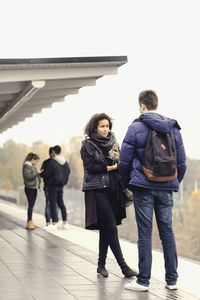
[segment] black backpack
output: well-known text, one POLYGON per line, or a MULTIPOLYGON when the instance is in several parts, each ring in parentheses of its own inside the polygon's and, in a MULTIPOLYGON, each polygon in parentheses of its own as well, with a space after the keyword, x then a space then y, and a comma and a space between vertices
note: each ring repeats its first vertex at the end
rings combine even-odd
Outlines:
POLYGON ((70 172, 70 168, 68 163, 66 161, 65 164, 61 165, 62 173, 63 177, 62 178, 62 185, 66 185, 68 182, 70 172))
POLYGON ((177 178, 177 163, 176 146, 174 138, 171 133, 161 133, 154 130, 150 129, 145 148, 144 156, 143 161, 143 171, 146 176, 150 181, 159 182, 164 182, 172 180, 177 178))
POLYGON ((56 186, 63 186, 67 184, 69 178, 70 170, 69 164, 66 162, 62 165, 56 161, 55 177, 55 181, 54 182, 56 186))

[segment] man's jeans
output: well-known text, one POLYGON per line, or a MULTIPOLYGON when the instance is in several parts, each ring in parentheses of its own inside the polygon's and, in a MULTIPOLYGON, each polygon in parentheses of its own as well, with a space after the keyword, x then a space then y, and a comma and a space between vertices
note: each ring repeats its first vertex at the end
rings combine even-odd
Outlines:
POLYGON ((49 198, 48 191, 44 191, 46 200, 45 211, 45 215, 46 223, 49 223, 51 220, 51 213, 50 202, 49 198))
POLYGON ((176 245, 172 227, 172 217, 173 197, 171 191, 151 190, 141 188, 133 191, 133 195, 135 211, 136 220, 138 228, 138 242, 139 264, 139 272, 137 282, 142 285, 148 286, 151 275, 152 255, 152 226, 153 210, 154 210, 160 237, 162 244, 164 254, 165 266, 165 279, 168 285, 175 285, 178 277, 177 270, 177 258, 176 245))
POLYGON ((63 187, 58 187, 48 186, 48 195, 50 203, 51 211, 52 222, 55 223, 59 222, 58 221, 57 206, 60 208, 62 216, 63 222, 67 220, 67 213, 65 205, 63 201, 63 187))

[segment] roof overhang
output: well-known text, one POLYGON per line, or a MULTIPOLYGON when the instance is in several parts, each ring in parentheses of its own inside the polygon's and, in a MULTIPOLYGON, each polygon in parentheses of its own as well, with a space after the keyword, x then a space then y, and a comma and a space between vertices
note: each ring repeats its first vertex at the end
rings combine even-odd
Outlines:
POLYGON ((63 58, 46 58, 24 59, 0 59, 0 133, 15 125, 36 113, 40 113, 43 108, 49 108, 53 103, 63 101, 67 95, 78 94, 80 88, 86 86, 94 86, 97 79, 103 76, 117 74, 119 67, 127 62, 127 56, 106 56, 104 57, 85 57, 63 58))

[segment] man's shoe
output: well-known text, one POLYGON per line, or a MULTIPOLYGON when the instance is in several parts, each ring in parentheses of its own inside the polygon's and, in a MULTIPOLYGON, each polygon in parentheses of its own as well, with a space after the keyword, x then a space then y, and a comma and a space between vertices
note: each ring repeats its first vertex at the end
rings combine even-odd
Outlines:
POLYGON ((63 229, 68 230, 69 228, 69 224, 67 223, 63 223, 61 229, 63 229))
POLYGON ((137 272, 133 271, 130 267, 126 265, 126 266, 121 268, 122 270, 123 275, 127 278, 130 278, 137 275, 137 272))
POLYGON ((50 224, 48 227, 47 225, 45 229, 48 230, 57 230, 58 229, 57 224, 50 224))
POLYGON ((147 286, 141 285, 134 281, 130 283, 129 283, 124 286, 124 288, 128 290, 139 291, 144 292, 149 290, 149 287, 147 286))
POLYGON ((170 290, 177 290, 178 288, 178 286, 176 285, 169 285, 167 283, 165 287, 170 290))
POLYGON ((46 223, 45 227, 43 228, 46 229, 52 224, 50 223, 46 223))
POLYGON ((106 269, 104 268, 106 267, 100 266, 97 268, 97 274, 102 277, 108 277, 109 275, 106 269))

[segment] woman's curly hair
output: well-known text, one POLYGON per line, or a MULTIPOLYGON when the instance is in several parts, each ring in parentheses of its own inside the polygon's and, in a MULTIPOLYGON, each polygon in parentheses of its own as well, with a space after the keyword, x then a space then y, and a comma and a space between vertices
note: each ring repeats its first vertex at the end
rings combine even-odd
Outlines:
POLYGON ((90 135, 91 133, 96 131, 99 121, 104 120, 104 119, 108 120, 109 124, 109 128, 111 131, 112 127, 112 123, 111 119, 107 114, 103 113, 98 113, 100 114, 94 114, 91 118, 86 125, 84 130, 84 134, 90 137, 90 135))

